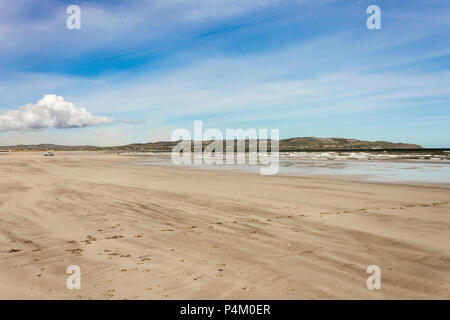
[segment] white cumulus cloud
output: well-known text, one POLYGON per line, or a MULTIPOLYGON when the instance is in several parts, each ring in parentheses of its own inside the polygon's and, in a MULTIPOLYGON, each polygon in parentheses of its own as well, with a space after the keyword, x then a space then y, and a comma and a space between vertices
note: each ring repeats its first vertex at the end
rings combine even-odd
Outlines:
POLYGON ((19 108, 19 110, 7 111, 0 115, 0 131, 15 131, 32 129, 55 128, 61 129, 66 128, 72 128, 93 126, 115 122, 113 118, 92 115, 87 109, 77 106, 69 101, 65 101, 63 97, 51 94, 45 96, 35 104, 28 104, 19 108))

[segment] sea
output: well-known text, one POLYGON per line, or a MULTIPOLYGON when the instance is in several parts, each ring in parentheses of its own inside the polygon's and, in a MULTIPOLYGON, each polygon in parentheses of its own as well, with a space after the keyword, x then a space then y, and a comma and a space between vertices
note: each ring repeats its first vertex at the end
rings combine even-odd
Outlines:
MULTIPOLYGON (((333 151, 319 152, 282 152, 278 153, 279 161, 278 175, 307 176, 331 176, 376 182, 401 183, 429 183, 450 184, 450 149, 438 152, 426 150, 419 152, 391 152, 387 151, 371 152, 360 152, 356 151, 350 152, 333 151)), ((196 164, 184 164, 183 166, 197 169, 214 170, 232 170, 259 173, 260 165, 240 164, 227 165, 223 164, 196 164)), ((141 160, 137 161, 135 165, 158 165, 169 166, 176 165, 172 162, 170 153, 128 153, 132 155, 138 155, 142 156, 141 160)))

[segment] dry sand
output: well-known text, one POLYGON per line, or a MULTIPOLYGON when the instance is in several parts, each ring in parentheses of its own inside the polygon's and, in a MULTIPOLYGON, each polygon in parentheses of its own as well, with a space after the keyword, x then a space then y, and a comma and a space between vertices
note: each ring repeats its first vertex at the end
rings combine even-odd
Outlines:
POLYGON ((266 176, 228 171, 195 170, 175 167, 133 166, 136 158, 113 155, 57 153, 55 157, 45 157, 40 153, 0 154, 0 298, 6 299, 333 299, 450 298, 450 188, 446 186, 418 186, 370 183, 326 178, 266 176), (366 289, 366 268, 370 265, 380 265, 382 290, 366 289), (80 265, 82 290, 67 290, 66 285, 68 265, 80 265))

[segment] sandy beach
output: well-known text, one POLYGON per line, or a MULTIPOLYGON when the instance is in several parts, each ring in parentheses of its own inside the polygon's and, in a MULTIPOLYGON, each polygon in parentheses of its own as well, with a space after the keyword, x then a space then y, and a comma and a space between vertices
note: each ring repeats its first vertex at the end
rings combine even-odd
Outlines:
POLYGON ((0 155, 0 299, 450 299, 450 187, 446 185, 415 185, 374 183, 327 177, 262 176, 243 172, 204 170, 157 166, 135 166, 136 158, 114 154, 74 153, 58 153, 53 157, 44 157, 42 153, 12 153, 0 155), (81 269, 81 290, 66 289, 66 267, 77 264, 81 269), (381 290, 368 290, 366 267, 377 264, 381 269, 381 290))

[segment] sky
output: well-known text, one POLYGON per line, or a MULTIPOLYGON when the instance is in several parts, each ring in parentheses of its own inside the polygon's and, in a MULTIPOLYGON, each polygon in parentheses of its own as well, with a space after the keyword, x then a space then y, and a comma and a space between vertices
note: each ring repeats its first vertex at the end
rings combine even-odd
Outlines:
POLYGON ((350 138, 415 143, 428 147, 450 147, 450 2, 446 0, 151 0, 118 1, 0 0, 0 145, 51 143, 71 145, 95 145, 106 146, 169 140, 174 129, 181 128, 192 130, 194 120, 202 120, 204 128, 232 129, 241 128, 279 129, 281 138, 306 136, 350 138), (368 29, 366 23, 371 14, 365 12, 370 5, 378 5, 381 11, 381 29, 368 29), (70 15, 66 10, 72 4, 80 7, 80 29, 68 29, 66 23, 70 15))

